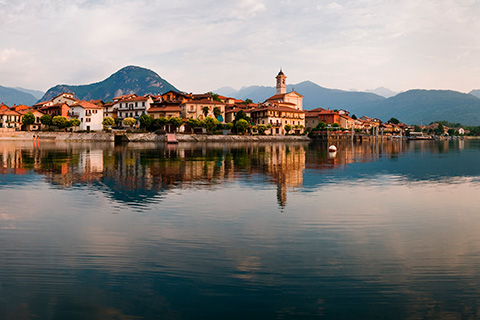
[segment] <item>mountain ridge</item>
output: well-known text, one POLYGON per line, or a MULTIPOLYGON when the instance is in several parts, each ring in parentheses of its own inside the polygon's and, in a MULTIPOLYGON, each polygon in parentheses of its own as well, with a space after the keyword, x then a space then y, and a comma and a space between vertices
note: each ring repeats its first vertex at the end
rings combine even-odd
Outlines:
POLYGON ((5 87, 0 85, 0 103, 4 103, 9 106, 22 104, 25 105, 30 105, 34 104, 37 100, 32 94, 18 90, 13 88, 5 87))
POLYGON ((114 73, 104 80, 86 85, 67 85, 65 84, 57 85, 49 89, 39 101, 47 101, 64 92, 73 93, 76 98, 84 100, 93 100, 100 99, 104 101, 111 101, 114 97, 126 94, 135 94, 139 95, 152 94, 159 94, 167 92, 171 90, 178 91, 175 87, 152 70, 136 66, 127 66, 114 73))

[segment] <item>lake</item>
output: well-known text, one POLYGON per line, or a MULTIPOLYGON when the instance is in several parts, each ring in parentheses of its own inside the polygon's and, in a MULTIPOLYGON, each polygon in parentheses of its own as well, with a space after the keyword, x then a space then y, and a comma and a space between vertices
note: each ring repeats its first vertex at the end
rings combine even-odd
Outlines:
POLYGON ((0 319, 409 319, 472 319, 480 317, 480 140, 369 143, 340 143, 335 154, 327 152, 327 143, 186 144, 172 145, 141 143, 116 146, 110 143, 0 142, 0 319))

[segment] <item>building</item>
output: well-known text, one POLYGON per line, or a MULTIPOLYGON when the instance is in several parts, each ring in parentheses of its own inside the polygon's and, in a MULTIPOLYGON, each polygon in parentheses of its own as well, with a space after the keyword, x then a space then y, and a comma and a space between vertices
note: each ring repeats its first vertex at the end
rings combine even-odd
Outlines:
POLYGON ((292 128, 291 132, 300 133, 304 132, 305 122, 305 111, 303 111, 303 96, 294 90, 288 93, 286 91, 286 77, 281 69, 276 78, 276 94, 268 99, 256 109, 251 110, 251 115, 253 123, 257 125, 271 125, 272 127, 269 133, 274 134, 286 134, 285 126, 289 124, 292 128))
POLYGON ((306 125, 307 129, 314 129, 321 121, 327 125, 331 125, 338 124, 339 127, 347 129, 355 128, 356 126, 356 121, 352 118, 348 116, 348 112, 342 111, 327 110, 322 108, 317 108, 307 111, 306 116, 306 125))
MULTIPOLYGON (((149 96, 138 96, 133 94, 131 95, 127 95, 114 98, 112 109, 112 112, 117 112, 117 118, 121 121, 125 118, 130 117, 138 120, 138 119, 143 113, 147 114, 151 104, 153 103, 153 98, 149 96)), ((107 110, 107 114, 111 114, 111 112, 107 110)))
POLYGON ((5 128, 13 130, 20 130, 21 126, 21 114, 18 112, 9 108, 5 108, 7 109, 0 109, 0 128, 5 128))
POLYGON ((63 103, 59 103, 55 104, 47 104, 39 109, 42 113, 47 114, 53 117, 56 116, 61 116, 66 117, 68 120, 70 116, 70 108, 67 104, 63 103))
POLYGON ((51 100, 51 104, 65 104, 69 106, 79 101, 78 99, 74 98, 74 94, 72 93, 64 93, 66 92, 62 93, 51 100))
POLYGON ((80 130, 93 131, 102 130, 103 128, 102 122, 104 117, 104 108, 102 107, 86 101, 77 101, 76 103, 70 106, 70 117, 80 120, 80 130))
POLYGON ((205 99, 187 101, 180 104, 181 112, 181 117, 185 119, 192 119, 190 118, 201 120, 205 119, 206 117, 210 117, 215 118, 221 122, 224 122, 225 114, 225 108, 226 104, 221 102, 215 101, 212 99, 205 98, 205 99), (218 116, 215 114, 218 113, 218 116))

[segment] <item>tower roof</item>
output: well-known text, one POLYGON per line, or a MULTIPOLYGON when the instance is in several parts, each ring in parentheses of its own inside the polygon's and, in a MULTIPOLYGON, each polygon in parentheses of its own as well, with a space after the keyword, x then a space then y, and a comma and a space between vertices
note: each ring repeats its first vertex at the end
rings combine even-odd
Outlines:
POLYGON ((281 68, 277 76, 285 76, 285 75, 282 70, 281 68))

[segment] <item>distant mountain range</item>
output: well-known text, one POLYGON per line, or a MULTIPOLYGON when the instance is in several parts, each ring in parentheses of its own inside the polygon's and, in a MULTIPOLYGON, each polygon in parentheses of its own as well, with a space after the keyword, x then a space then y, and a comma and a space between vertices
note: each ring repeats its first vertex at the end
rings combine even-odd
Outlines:
MULTIPOLYGON (((306 81, 293 85, 286 86, 288 91, 294 90, 304 96, 304 110, 320 107, 328 109, 344 109, 359 117, 365 115, 386 120, 392 117, 409 124, 428 124, 433 121, 442 120, 470 125, 480 125, 480 90, 473 90, 468 94, 447 90, 411 90, 397 94, 388 89, 382 87, 366 92, 347 91, 327 88, 322 87, 310 81, 306 81)), ((151 70, 135 66, 129 66, 120 70, 101 82, 85 85, 58 85, 50 89, 41 97, 41 101, 49 100, 63 92, 74 93, 77 98, 86 100, 101 99, 105 101, 111 101, 113 97, 125 94, 158 94, 173 90, 178 91, 175 87, 151 70)), ((275 88, 267 86, 250 86, 236 90, 230 87, 224 87, 215 91, 219 94, 240 99, 251 99, 255 102, 262 102, 275 94, 275 88)), ((18 88, 8 88, 0 86, 0 101, 10 106, 17 104, 33 105, 37 102, 41 92, 18 88)))
POLYGON ((392 97, 398 94, 398 92, 395 92, 387 88, 383 87, 378 87, 378 88, 371 90, 365 90, 368 92, 374 93, 383 97, 388 98, 392 97))
POLYGON ((106 79, 100 82, 86 85, 58 85, 49 89, 40 100, 47 101, 64 92, 74 93, 76 98, 84 100, 92 100, 101 99, 106 102, 117 96, 128 94, 135 94, 139 95, 152 94, 159 94, 167 92, 171 90, 179 91, 167 81, 163 79, 156 73, 151 70, 135 66, 128 66, 116 72, 106 79))
POLYGON ((9 106, 13 106, 15 104, 19 105, 21 104, 26 105, 30 105, 35 104, 38 99, 30 93, 25 92, 12 88, 0 86, 0 105, 2 102, 9 106))
MULTIPOLYGON (((359 117, 365 115, 378 118, 385 121, 394 117, 407 124, 428 124, 434 121, 445 120, 466 125, 480 125, 480 90, 474 90, 469 94, 448 90, 410 90, 388 98, 372 93, 337 90, 324 88, 310 81, 306 81, 298 84, 286 86, 288 91, 293 89, 304 96, 304 109, 308 110, 318 107, 329 109, 344 109, 359 117)), ((263 102, 269 97, 275 94, 275 88, 262 86, 244 87, 237 91, 228 87, 217 89, 217 93, 241 99, 251 98, 254 102, 263 102)), ((382 88, 377 88, 386 93, 382 88)))

